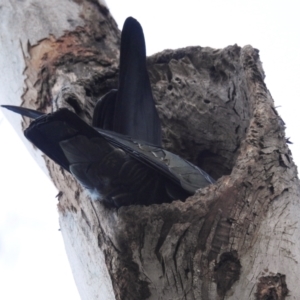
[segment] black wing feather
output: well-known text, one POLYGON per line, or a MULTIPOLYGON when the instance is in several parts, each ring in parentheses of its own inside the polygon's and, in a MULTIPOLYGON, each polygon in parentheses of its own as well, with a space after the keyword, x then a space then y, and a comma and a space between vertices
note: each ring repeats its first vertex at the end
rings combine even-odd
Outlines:
POLYGON ((65 155, 60 146, 60 142, 64 141, 77 135, 83 135, 89 138, 93 138, 93 131, 97 136, 97 132, 93 128, 89 126, 75 114, 65 108, 64 108, 50 114, 44 115, 33 121, 30 125, 24 132, 25 137, 30 141, 44 153, 65 169, 70 172, 70 164, 68 159, 65 155))
POLYGON ((92 123, 93 127, 101 128, 101 129, 114 131, 113 127, 115 110, 117 94, 117 90, 113 89, 102 97, 102 98, 98 100, 94 110, 92 123))
POLYGON ((1 105, 1 107, 3 107, 14 112, 24 116, 28 117, 32 119, 37 119, 39 117, 44 115, 45 114, 38 111, 27 108, 17 106, 9 105, 1 105))

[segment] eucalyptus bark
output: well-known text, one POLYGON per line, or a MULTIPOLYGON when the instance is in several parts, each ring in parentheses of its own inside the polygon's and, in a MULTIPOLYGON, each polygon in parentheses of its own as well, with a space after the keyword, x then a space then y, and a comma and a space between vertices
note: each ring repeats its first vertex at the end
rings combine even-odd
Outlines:
MULTIPOLYGON (((46 157, 39 158, 39 164, 46 167, 50 177, 60 192, 58 210, 61 229, 76 283, 82 299, 206 299, 287 299, 300 299, 299 285, 300 271, 298 264, 300 257, 300 231, 298 223, 299 203, 299 180, 284 133, 284 123, 278 115, 271 96, 264 82, 264 74, 257 50, 249 46, 241 48, 235 45, 218 50, 209 48, 195 47, 164 51, 148 58, 148 68, 154 96, 162 123, 164 147, 194 163, 218 179, 216 183, 198 191, 184 202, 176 201, 170 204, 123 207, 119 209, 107 207, 98 201, 92 201, 73 177, 46 157)), ((107 8, 103 3, 96 1, 59 1, 61 10, 56 10, 55 1, 28 0, 21 2, 13 1, 3 4, 0 13, 4 26, 11 29, 1 36, 0 64, 9 71, 1 75, 1 82, 7 81, 7 86, 3 87, 1 101, 50 112, 61 107, 68 107, 89 123, 97 99, 113 88, 117 88, 120 33, 107 8), (25 86, 24 92, 20 95, 21 86, 25 86), (3 55, 17 58, 11 60, 3 55), (12 95, 11 90, 19 91, 12 95)), ((18 130, 26 128, 30 121, 25 118, 20 127, 15 116, 13 121, 18 130)), ((37 156, 32 146, 30 151, 37 156)))

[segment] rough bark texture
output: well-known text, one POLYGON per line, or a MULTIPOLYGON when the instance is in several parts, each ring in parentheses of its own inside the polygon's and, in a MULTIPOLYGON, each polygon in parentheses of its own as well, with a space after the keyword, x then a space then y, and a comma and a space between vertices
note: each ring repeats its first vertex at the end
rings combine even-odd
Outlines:
MULTIPOLYGON (((288 299, 300 299, 298 284, 300 275, 298 264, 300 257, 300 234, 298 222, 299 202, 299 185, 297 171, 286 143, 283 122, 277 113, 271 96, 264 83, 264 75, 257 50, 249 46, 242 48, 235 45, 220 50, 196 47, 164 51, 148 58, 148 66, 155 99, 163 127, 163 141, 165 148, 176 153, 198 165, 218 180, 215 184, 199 191, 184 202, 176 201, 170 204, 124 207, 117 210, 103 206, 99 201, 92 202, 72 177, 45 157, 50 176, 59 191, 59 213, 61 228, 81 297, 85 299, 128 299, 132 300, 153 299, 288 299)), ((119 34, 115 23, 104 6, 95 1, 77 1, 80 12, 78 18, 84 21, 84 26, 76 27, 58 37, 46 37, 33 46, 27 46, 30 57, 26 57, 26 90, 22 97, 24 106, 38 108, 47 112, 62 106, 68 106, 89 123, 95 101, 110 89, 117 87, 119 34)), ((28 125, 28 119, 22 126, 28 125)))

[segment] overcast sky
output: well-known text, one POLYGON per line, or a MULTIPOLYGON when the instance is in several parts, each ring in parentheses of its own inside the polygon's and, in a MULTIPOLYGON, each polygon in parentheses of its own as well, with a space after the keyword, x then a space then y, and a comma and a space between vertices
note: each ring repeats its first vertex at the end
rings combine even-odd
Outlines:
MULTIPOLYGON (((297 132, 300 124, 298 113, 300 97, 299 71, 300 67, 300 35, 299 1, 253 0, 249 1, 243 0, 194 1, 158 0, 145 1, 123 0, 106 0, 108 5, 120 28, 127 17, 132 16, 140 22, 144 30, 148 56, 167 48, 172 49, 195 45, 223 48, 235 44, 242 46, 249 44, 260 50, 260 56, 266 76, 266 84, 274 99, 277 109, 287 126, 286 134, 294 144, 290 146, 296 164, 300 165, 300 136, 297 132)), ((79 299, 65 253, 59 227, 56 209, 57 200, 54 196, 58 193, 49 180, 36 164, 0 112, 0 139, 1 143, 0 170, 1 195, 0 200, 0 299, 8 300, 23 299, 37 300, 54 299, 58 300, 79 299)))

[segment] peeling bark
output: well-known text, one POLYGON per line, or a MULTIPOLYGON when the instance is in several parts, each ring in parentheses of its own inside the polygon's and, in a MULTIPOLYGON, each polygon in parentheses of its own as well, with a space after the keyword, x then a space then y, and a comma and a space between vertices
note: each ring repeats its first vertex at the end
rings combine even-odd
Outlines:
MULTIPOLYGON (((93 203, 73 178, 45 156, 46 166, 55 185, 59 190, 59 215, 62 232, 78 289, 83 299, 237 299, 300 299, 298 284, 300 273, 298 266, 300 253, 298 216, 299 206, 299 182, 296 169, 285 139, 283 122, 277 113, 271 96, 264 82, 264 75, 257 50, 249 46, 242 48, 235 45, 220 49, 193 47, 175 50, 167 50, 148 58, 148 65, 153 91, 163 128, 163 141, 165 148, 195 163, 218 180, 215 184, 200 190, 184 202, 178 201, 169 204, 123 207, 119 209, 110 208, 97 201, 93 203)), ((111 89, 117 87, 119 43, 120 34, 107 9, 96 1, 75 1, 79 13, 73 22, 80 25, 57 36, 49 34, 35 44, 29 41, 27 51, 24 55, 26 84, 22 105, 48 112, 63 106, 70 108, 89 123, 96 100, 111 89)), ((24 120, 23 128, 28 126, 29 120, 24 120)), ((23 32, 22 41, 27 34, 23 32)))

